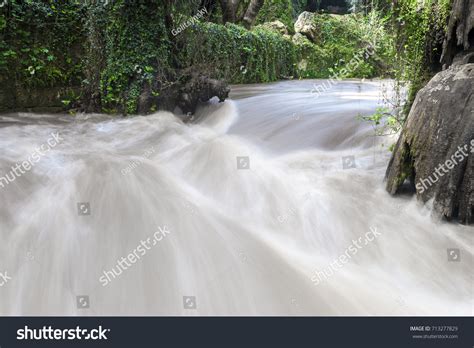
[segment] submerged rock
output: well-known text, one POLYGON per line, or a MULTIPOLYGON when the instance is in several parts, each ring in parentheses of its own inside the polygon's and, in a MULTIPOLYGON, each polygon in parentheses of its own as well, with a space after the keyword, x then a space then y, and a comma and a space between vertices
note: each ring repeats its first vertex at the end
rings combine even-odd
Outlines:
POLYGON ((432 198, 435 212, 448 220, 457 219, 462 223, 470 224, 474 222, 474 88, 474 64, 470 63, 472 59, 470 54, 465 54, 458 57, 450 68, 435 75, 427 85, 418 92, 415 100, 396 146, 386 174, 388 193, 395 194, 400 192, 406 184, 416 192, 417 197, 425 203, 432 198))

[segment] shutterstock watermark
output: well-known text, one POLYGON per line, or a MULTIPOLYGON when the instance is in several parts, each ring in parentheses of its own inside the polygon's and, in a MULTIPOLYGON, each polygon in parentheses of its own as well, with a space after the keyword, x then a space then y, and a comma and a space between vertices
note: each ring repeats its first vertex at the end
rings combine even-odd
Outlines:
POLYGON ((204 17, 204 13, 208 15, 208 10, 204 7, 203 7, 193 16, 188 20, 175 29, 172 29, 172 32, 173 36, 176 36, 185 30, 190 26, 196 23, 204 17))
POLYGON ((48 327, 44 326, 41 328, 30 328, 27 326, 17 330, 17 340, 90 340, 108 340, 107 334, 112 330, 106 329, 101 326, 95 329, 83 329, 78 326, 74 329, 56 329, 49 326, 48 327))
POLYGON ((162 227, 159 227, 157 231, 150 237, 145 240, 141 240, 139 245, 130 252, 127 257, 123 257, 117 261, 114 267, 110 270, 104 270, 102 275, 99 279, 100 283, 105 287, 113 280, 120 275, 147 254, 148 251, 150 250, 160 242, 165 239, 167 235, 171 233, 168 229, 166 225, 162 227))
POLYGON ((353 57, 346 66, 336 73, 332 74, 328 81, 321 84, 313 84, 313 87, 310 92, 312 94, 316 94, 315 97, 318 98, 322 94, 328 91, 333 88, 336 84, 358 68, 363 61, 368 59, 375 54, 376 48, 376 43, 374 42, 368 44, 365 48, 353 57))
POLYGON ((349 245, 343 253, 326 267, 321 270, 316 270, 310 280, 316 285, 320 284, 323 280, 327 279, 335 274, 337 270, 343 267, 353 256, 357 254, 360 249, 372 242, 382 234, 377 231, 377 227, 370 227, 370 231, 356 240, 353 239, 351 245, 349 245))
POLYGON ((0 177, 0 186, 3 188, 10 183, 14 181, 19 177, 31 170, 37 162, 38 163, 41 159, 43 157, 63 140, 57 132, 55 133, 51 133, 51 137, 47 140, 46 144, 43 144, 35 149, 35 151, 29 156, 27 160, 17 163, 11 167, 9 172, 3 176, 0 177))
MULTIPOLYGON (((435 168, 435 171, 427 178, 422 178, 416 185, 416 189, 420 194, 436 183, 437 181, 451 170, 456 166, 465 160, 469 155, 469 145, 465 144, 464 146, 458 146, 457 151, 447 160, 442 164, 435 168)), ((470 142, 470 153, 474 153, 474 138, 470 142)))

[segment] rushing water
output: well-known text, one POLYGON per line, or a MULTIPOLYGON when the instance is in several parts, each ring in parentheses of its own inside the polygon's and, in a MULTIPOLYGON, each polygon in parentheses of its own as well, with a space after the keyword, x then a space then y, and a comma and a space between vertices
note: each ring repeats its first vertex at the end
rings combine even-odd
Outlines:
POLYGON ((384 191, 383 175, 390 156, 387 146, 394 138, 374 138, 371 126, 356 119, 357 114, 371 114, 380 103, 386 81, 364 82, 346 80, 318 97, 309 93, 313 81, 292 81, 272 84, 234 87, 230 101, 201 108, 192 124, 184 124, 171 113, 161 112, 150 116, 114 119, 103 115, 5 115, 0 118, 0 176, 10 172, 12 166, 31 157, 55 132, 60 137, 59 143, 41 155, 31 168, 0 188, 0 271, 12 278, 0 286, 0 315, 431 315, 472 315, 472 284, 473 228, 433 220, 429 207, 418 204, 412 196, 393 198, 384 191), (450 248, 460 249, 460 262, 447 260, 450 248))

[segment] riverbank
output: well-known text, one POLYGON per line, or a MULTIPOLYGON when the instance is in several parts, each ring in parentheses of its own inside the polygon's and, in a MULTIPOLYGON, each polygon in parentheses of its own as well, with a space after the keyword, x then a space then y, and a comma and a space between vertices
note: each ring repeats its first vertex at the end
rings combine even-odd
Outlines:
MULTIPOLYGON (((105 7, 101 5, 64 3, 51 8, 47 6, 29 7, 14 3, 6 10, 0 7, 0 46, 7 50, 0 61, 0 112, 22 110, 99 112, 122 115, 151 113, 157 110, 173 110, 175 106, 183 106, 188 100, 205 99, 210 95, 225 99, 224 87, 216 86, 216 81, 223 85, 230 83, 259 83, 288 79, 336 77, 340 78, 385 76, 391 74, 391 60, 393 55, 392 38, 375 12, 369 16, 355 14, 333 15, 302 12, 291 27, 278 20, 257 24, 249 30, 233 23, 221 24, 177 14, 172 21, 164 5, 153 4, 148 11, 118 2, 105 7), (127 26, 132 20, 136 25, 132 30, 127 26), (178 34, 176 29, 190 23, 178 34), (152 18, 147 17, 147 13, 154 13, 152 18), (44 25, 45 17, 49 25, 44 25)), ((186 113, 195 109, 194 102, 184 107, 186 113)))

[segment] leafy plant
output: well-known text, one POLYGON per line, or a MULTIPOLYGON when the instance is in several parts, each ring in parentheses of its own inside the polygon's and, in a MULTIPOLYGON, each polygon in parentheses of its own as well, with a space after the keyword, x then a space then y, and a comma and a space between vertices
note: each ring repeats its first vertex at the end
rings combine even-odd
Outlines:
POLYGON ((375 113, 367 116, 359 115, 358 118, 363 121, 371 122, 374 129, 375 134, 378 136, 383 136, 397 134, 400 130, 403 125, 404 121, 404 117, 399 113, 393 112, 390 108, 386 107, 378 107, 375 113))

